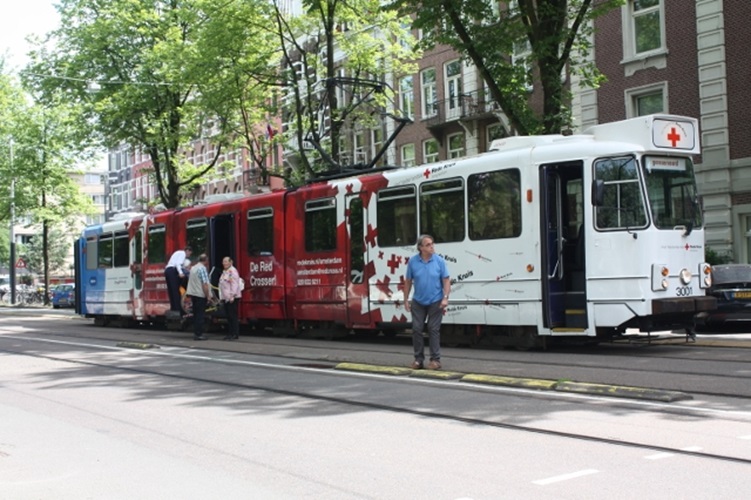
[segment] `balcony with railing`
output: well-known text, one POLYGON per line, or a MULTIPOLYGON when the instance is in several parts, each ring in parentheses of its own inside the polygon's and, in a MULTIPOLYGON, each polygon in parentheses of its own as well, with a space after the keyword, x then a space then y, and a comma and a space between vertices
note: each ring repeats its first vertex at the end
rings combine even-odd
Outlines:
POLYGON ((435 130, 440 129, 452 123, 460 121, 479 120, 490 118, 500 109, 497 103, 486 92, 480 91, 476 91, 469 93, 465 93, 442 100, 437 101, 428 107, 428 110, 433 112, 425 118, 425 124, 428 129, 435 130))

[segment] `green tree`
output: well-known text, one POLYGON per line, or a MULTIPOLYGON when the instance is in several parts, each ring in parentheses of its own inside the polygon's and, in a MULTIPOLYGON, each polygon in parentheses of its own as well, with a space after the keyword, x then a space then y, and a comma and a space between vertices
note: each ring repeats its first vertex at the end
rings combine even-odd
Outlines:
POLYGON ((84 215, 95 213, 95 209, 90 198, 82 194, 73 176, 79 172, 75 166, 94 156, 94 149, 85 140, 87 133, 80 107, 62 102, 50 103, 46 106, 27 104, 22 113, 13 118, 14 138, 17 144, 13 168, 15 187, 15 208, 17 216, 29 219, 32 224, 38 224, 42 232, 36 243, 42 250, 41 265, 34 269, 44 276, 44 283, 48 284, 51 270, 59 266, 50 258, 55 254, 51 250, 57 242, 57 238, 50 235, 51 229, 75 226, 72 222, 84 215))
POLYGON ((395 0, 392 5, 414 17, 413 28, 423 30, 422 44, 427 48, 442 44, 450 45, 477 68, 492 97, 500 106, 513 129, 519 134, 559 133, 570 125, 570 88, 568 78, 572 71, 580 74, 585 85, 597 86, 603 77, 587 57, 591 51, 592 19, 621 4, 624 0, 519 0, 505 2, 498 10, 498 2, 485 0, 395 0), (534 81, 542 95, 542 108, 534 107, 528 95, 534 81))
POLYGON ((276 8, 275 21, 278 44, 282 49, 281 72, 279 77, 284 103, 282 114, 289 127, 289 140, 296 145, 298 154, 287 160, 298 165, 298 175, 310 176, 327 167, 342 166, 341 148, 357 130, 367 130, 380 123, 385 113, 393 110, 393 91, 385 82, 386 77, 395 78, 414 72, 419 52, 408 28, 410 20, 391 9, 382 9, 380 0, 304 0, 304 15, 292 16, 276 8), (314 144, 315 150, 306 149, 306 144, 314 144))
POLYGON ((258 169, 263 183, 268 179, 267 160, 282 137, 267 133, 271 130, 276 131, 273 118, 277 113, 274 91, 278 86, 278 71, 280 54, 274 32, 269 28, 273 4, 264 0, 236 1, 218 3, 212 0, 205 0, 203 7, 207 14, 195 47, 196 55, 188 72, 196 75, 202 104, 209 117, 224 123, 228 136, 228 144, 230 148, 246 147, 252 166, 258 169))
POLYGON ((47 250, 50 245, 50 228, 69 226, 71 222, 94 210, 91 200, 80 194, 78 186, 72 176, 77 171, 72 167, 93 156, 92 143, 88 142, 88 126, 80 107, 49 95, 45 106, 35 104, 31 96, 25 93, 16 79, 0 72, 0 135, 7 154, 0 155, 0 217, 9 223, 12 205, 16 221, 27 219, 41 228, 39 243, 44 250, 42 264, 38 269, 44 276, 46 284, 49 276, 49 256, 47 250), (12 143, 12 156, 9 150, 12 143))
POLYGON ((201 9, 202 0, 144 0, 136 2, 128 0, 61 0, 58 7, 61 17, 61 27, 47 36, 49 50, 43 46, 32 53, 32 62, 24 73, 28 82, 43 93, 44 98, 64 90, 67 98, 86 106, 88 121, 108 147, 116 146, 124 143, 147 152, 152 160, 153 172, 160 200, 167 207, 178 206, 182 188, 189 185, 212 169, 221 153, 223 145, 219 137, 209 137, 218 145, 214 159, 182 176, 183 156, 180 147, 189 144, 191 139, 205 136, 205 114, 201 113, 197 95, 198 83, 187 70, 196 56, 194 46, 199 28, 206 18, 201 9))
POLYGON ((66 265, 67 258, 72 247, 74 238, 71 234, 67 233, 61 228, 55 228, 50 230, 46 252, 43 242, 43 238, 34 236, 28 243, 19 249, 19 253, 25 260, 28 270, 33 273, 40 274, 44 274, 45 260, 45 253, 46 255, 50 274, 55 275, 62 275, 68 272, 66 265))

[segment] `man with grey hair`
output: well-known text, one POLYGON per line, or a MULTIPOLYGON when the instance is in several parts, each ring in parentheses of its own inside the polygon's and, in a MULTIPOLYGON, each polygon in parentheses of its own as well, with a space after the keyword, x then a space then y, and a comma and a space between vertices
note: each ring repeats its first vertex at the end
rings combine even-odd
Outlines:
POLYGON ((412 336, 415 360, 412 364, 412 369, 422 369, 424 365, 424 343, 423 334, 426 318, 429 338, 430 358, 428 368, 434 370, 441 370, 440 339, 440 329, 444 311, 448 304, 450 289, 450 278, 448 269, 444 259, 435 253, 434 238, 429 235, 421 235, 418 239, 417 246, 418 254, 408 260, 404 288, 405 309, 412 314, 412 336), (409 296, 414 284, 414 294, 410 303, 409 296))

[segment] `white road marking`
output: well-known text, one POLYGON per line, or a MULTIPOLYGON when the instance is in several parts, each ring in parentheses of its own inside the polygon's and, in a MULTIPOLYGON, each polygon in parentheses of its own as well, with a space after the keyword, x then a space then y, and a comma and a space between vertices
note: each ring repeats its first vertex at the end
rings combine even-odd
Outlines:
POLYGON ((545 485, 577 478, 580 477, 593 474, 600 472, 595 469, 584 469, 584 470, 543 479, 533 481, 533 484, 541 485, 545 485))
POLYGON ((737 438, 744 440, 751 440, 751 435, 746 435, 742 436, 740 436, 737 438))
POLYGON ((704 448, 697 446, 688 446, 690 447, 681 448, 682 451, 695 452, 701 451, 704 448))
POLYGON ((643 457, 648 460, 657 460, 671 457, 675 455, 676 454, 672 453, 671 453, 664 452, 651 455, 650 455, 643 457))

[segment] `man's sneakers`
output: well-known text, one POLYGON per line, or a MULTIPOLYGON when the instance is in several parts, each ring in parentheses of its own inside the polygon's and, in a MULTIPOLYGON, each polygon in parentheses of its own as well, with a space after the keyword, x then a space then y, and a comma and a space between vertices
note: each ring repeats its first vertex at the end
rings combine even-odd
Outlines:
MULTIPOLYGON (((441 364, 439 360, 431 360, 426 367, 430 370, 441 370, 441 364)), ((420 360, 416 360, 412 363, 411 368, 415 370, 424 369, 423 364, 420 360)))

